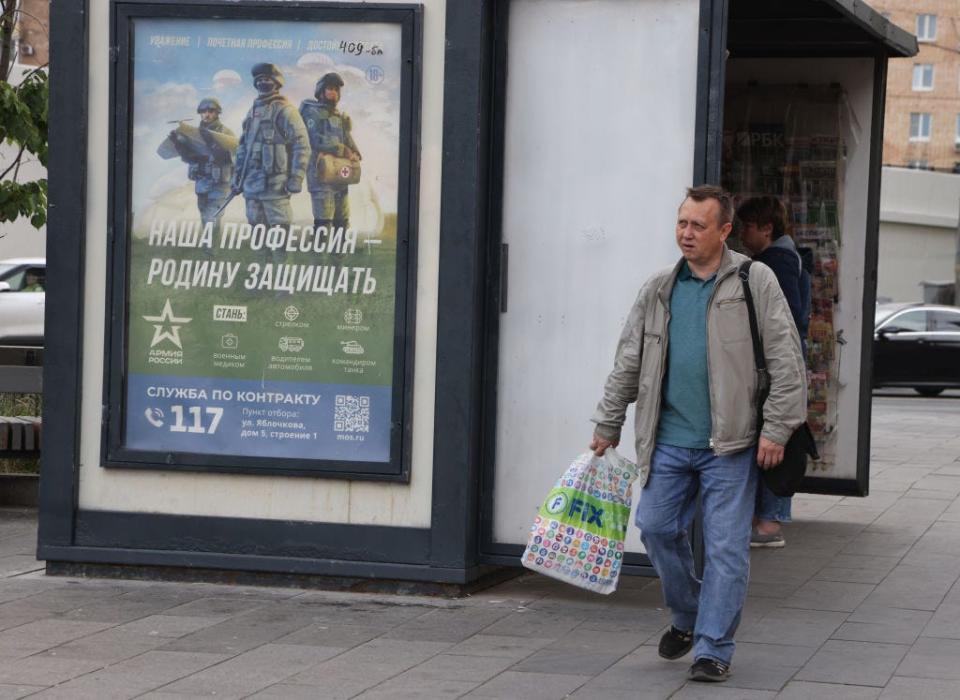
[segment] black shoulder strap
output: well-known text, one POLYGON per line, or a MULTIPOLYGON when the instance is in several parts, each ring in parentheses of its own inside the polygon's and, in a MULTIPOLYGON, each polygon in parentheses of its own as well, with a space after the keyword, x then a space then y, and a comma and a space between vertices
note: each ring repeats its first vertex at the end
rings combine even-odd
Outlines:
POLYGON ((766 372, 766 366, 765 357, 759 331, 753 298, 749 283, 749 276, 752 260, 746 260, 739 268, 739 276, 741 281, 749 318, 754 354, 755 364, 758 371, 762 372, 766 372))

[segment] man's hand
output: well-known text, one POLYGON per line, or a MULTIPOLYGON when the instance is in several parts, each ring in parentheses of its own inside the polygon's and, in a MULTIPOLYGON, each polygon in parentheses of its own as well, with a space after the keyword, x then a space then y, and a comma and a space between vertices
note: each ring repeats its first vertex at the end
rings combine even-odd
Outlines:
POLYGON ((761 436, 758 444, 757 459, 757 463, 760 468, 765 470, 773 468, 782 462, 784 457, 784 446, 778 444, 761 436))
POLYGON ((619 440, 614 441, 610 441, 603 438, 594 433, 588 449, 593 451, 596 456, 602 456, 608 447, 615 447, 619 444, 619 440))

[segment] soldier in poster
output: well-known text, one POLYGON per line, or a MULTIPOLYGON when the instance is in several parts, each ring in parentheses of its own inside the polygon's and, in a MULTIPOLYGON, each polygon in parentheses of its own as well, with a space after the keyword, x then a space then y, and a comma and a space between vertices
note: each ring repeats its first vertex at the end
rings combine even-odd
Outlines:
POLYGON ((397 246, 410 235, 405 196, 412 191, 410 139, 416 139, 415 99, 405 104, 404 86, 414 84, 411 50, 400 22, 221 18, 139 18, 133 28, 133 52, 126 59, 133 76, 129 147, 131 216, 126 219, 129 260, 126 307, 129 371, 122 386, 128 430, 118 437, 128 449, 227 456, 267 472, 289 460, 362 463, 372 473, 394 473, 399 457, 396 434, 399 388, 394 384, 401 350, 397 298, 406 288, 406 267, 401 267, 397 246), (346 95, 351 119, 339 109, 346 95), (206 168, 212 155, 220 172, 206 168), (363 145, 363 180, 358 143, 363 145))
POLYGON ((339 73, 331 72, 324 75, 316 84, 314 100, 303 100, 300 111, 308 131, 311 148, 311 165, 307 174, 308 189, 311 196, 315 227, 349 228, 349 185, 359 180, 359 165, 361 155, 352 135, 352 123, 349 115, 337 110, 344 82, 339 73))
POLYGON ((180 157, 188 166, 188 179, 193 181, 201 220, 204 226, 211 222, 218 231, 222 217, 221 209, 230 196, 232 179, 234 174, 233 165, 237 144, 236 135, 219 120, 222 110, 221 104, 214 98, 207 97, 200 101, 196 110, 200 117, 199 129, 183 121, 168 136, 157 151, 163 158, 180 157))
POLYGON ((191 164, 187 176, 195 182, 195 186, 201 218, 204 225, 212 221, 218 231, 222 214, 216 214, 230 195, 230 185, 233 175, 233 160, 236 150, 236 135, 219 120, 223 109, 215 98, 205 98, 198 104, 197 111, 201 118, 200 127, 201 132, 210 132, 209 143, 227 144, 226 148, 212 147, 212 156, 191 164), (220 134, 230 140, 215 141, 211 134, 220 134))
POLYGON ((258 95, 243 122, 243 130, 237 153, 236 175, 232 187, 233 194, 243 193, 246 205, 246 213, 249 223, 288 227, 293 218, 290 202, 291 195, 301 191, 310 151, 307 133, 303 120, 294 106, 280 91, 283 85, 283 75, 277 66, 271 63, 259 63, 253 66, 251 72, 258 95))

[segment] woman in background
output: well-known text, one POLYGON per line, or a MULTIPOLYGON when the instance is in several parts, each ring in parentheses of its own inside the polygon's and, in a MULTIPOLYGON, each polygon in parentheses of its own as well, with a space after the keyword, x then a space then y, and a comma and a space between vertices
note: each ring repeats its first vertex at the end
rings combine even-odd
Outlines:
MULTIPOLYGON (((736 211, 740 224, 740 236, 742 244, 755 261, 762 262, 773 270, 786 298, 798 330, 804 357, 806 353, 806 342, 811 306, 811 279, 793 240, 786 232, 786 210, 778 198, 771 196, 759 196, 744 201, 736 211)), ((759 478, 753 530, 751 534, 751 547, 782 547, 786 545, 781 524, 791 521, 791 497, 779 497, 766 487, 763 480, 759 478)))

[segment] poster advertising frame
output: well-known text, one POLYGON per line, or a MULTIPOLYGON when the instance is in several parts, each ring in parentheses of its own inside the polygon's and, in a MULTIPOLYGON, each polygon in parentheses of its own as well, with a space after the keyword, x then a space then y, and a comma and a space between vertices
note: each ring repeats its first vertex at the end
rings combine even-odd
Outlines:
MULTIPOLYGON (((232 473, 409 482, 410 469, 415 311, 422 5, 295 2, 199 2, 173 3, 111 1, 110 217, 102 465, 108 468, 232 473), (267 191, 278 182, 290 215, 279 223, 258 198, 252 172, 270 167, 273 156, 292 172, 299 162, 295 140, 311 139, 314 120, 304 106, 322 102, 327 74, 340 75, 341 111, 332 156, 351 208, 344 213, 317 179, 264 175, 267 191), (288 136, 281 112, 258 118, 257 75, 275 71, 293 123, 301 114, 299 136, 288 136), (231 140, 204 136, 201 109, 211 97, 226 117, 229 96, 244 95, 242 127, 234 106, 231 140), (161 122, 164 90, 198 102, 196 113, 161 122), (198 171, 187 151, 200 134, 210 146, 198 171), (386 138, 363 140, 362 118, 372 113, 386 138), (200 198, 212 173, 223 180, 221 200, 200 198), (270 317, 244 335, 232 331, 249 316, 270 317), (378 101, 368 109, 359 98, 375 94, 367 83, 382 83, 378 101), (298 72, 317 76, 316 93, 307 95, 298 72), (223 172, 208 167, 225 151, 223 172), (300 350, 323 346, 311 356, 300 350)), ((312 140, 305 148, 307 167, 319 168, 319 146, 312 140)))

